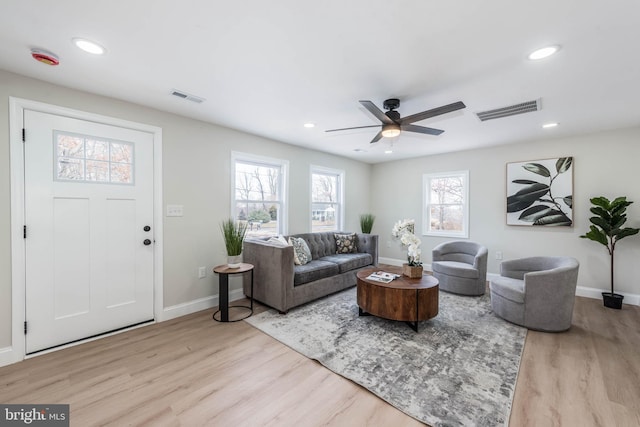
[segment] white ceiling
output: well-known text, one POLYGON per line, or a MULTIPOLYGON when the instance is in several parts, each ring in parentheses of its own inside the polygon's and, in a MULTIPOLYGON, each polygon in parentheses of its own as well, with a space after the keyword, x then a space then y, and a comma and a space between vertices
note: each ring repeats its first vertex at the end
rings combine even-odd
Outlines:
POLYGON ((239 0, 226 2, 207 0, 2 0, 0 7, 0 68, 57 84, 136 103, 286 142, 373 163, 485 146, 537 140, 640 125, 640 71, 640 3, 636 0, 546 0, 530 1, 496 0, 474 1, 415 0, 239 0), (402 117, 460 100, 468 106, 464 110, 415 123, 446 130, 440 137, 403 132, 399 137, 370 144, 378 128, 326 134, 325 129, 371 125, 379 123, 357 101, 369 99, 381 108, 383 100, 394 97, 401 99, 399 111, 402 117), (474 113, 541 98, 541 111, 481 123, 474 113), (70 41, 74 36, 96 40, 107 48, 107 55, 94 56, 78 50, 70 41), (46 49, 60 56, 60 66, 52 67, 37 62, 30 57, 30 48, 46 49), (531 50, 556 43, 563 47, 555 56, 534 63, 525 57, 531 50), (207 99, 201 105, 183 100, 170 94, 173 88, 207 99), (554 129, 542 129, 541 124, 552 121, 561 123, 554 129), (317 124, 312 130, 302 127, 307 121, 317 124), (393 154, 383 154, 393 144, 393 154))

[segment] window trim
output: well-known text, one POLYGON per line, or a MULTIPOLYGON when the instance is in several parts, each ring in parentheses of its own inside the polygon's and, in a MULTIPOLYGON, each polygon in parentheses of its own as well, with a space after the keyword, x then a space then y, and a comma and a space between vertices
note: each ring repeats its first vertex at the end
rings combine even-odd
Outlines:
MULTIPOLYGON (((312 218, 314 200, 313 199, 313 175, 315 174, 334 175, 338 177, 337 197, 338 201, 334 203, 337 204, 339 209, 336 209, 336 230, 332 231, 341 231, 344 229, 345 207, 345 198, 344 194, 345 184, 345 171, 316 165, 310 165, 309 182, 309 228, 310 232, 313 232, 313 216, 312 218)), ((327 202, 319 202, 323 204, 327 202)))
POLYGON ((236 182, 236 162, 243 162, 272 167, 279 167, 281 171, 280 189, 281 193, 281 209, 279 213, 278 235, 287 235, 288 231, 288 192, 289 188, 288 184, 289 164, 289 160, 280 159, 241 152, 231 151, 230 180, 230 217, 235 219, 235 204, 236 200, 235 196, 236 182))
POLYGON ((422 224, 422 235, 429 236, 461 238, 469 239, 469 171, 462 170, 456 171, 423 174, 423 201, 422 224), (446 178, 449 177, 462 177, 464 184, 463 197, 464 203, 462 204, 463 216, 462 223, 463 229, 459 232, 448 230, 438 231, 430 229, 429 217, 431 204, 430 196, 431 182, 433 179, 446 178))

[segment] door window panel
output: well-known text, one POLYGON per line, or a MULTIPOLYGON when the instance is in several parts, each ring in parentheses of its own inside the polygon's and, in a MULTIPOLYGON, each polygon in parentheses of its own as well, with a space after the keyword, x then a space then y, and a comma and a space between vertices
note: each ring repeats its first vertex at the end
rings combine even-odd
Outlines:
POLYGON ((58 132, 54 132, 56 173, 55 180, 66 181, 120 184, 134 184, 133 171, 134 162, 133 155, 134 145, 128 142, 104 140, 89 136, 58 132))

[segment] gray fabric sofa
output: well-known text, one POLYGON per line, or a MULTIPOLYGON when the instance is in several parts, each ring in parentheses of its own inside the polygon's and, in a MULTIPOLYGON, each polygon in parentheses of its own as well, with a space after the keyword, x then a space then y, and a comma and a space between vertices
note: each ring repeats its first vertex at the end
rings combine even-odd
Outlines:
POLYGON ((486 281, 488 249, 480 244, 468 241, 453 241, 441 243, 432 250, 432 267, 433 275, 439 280, 439 289, 456 294, 477 296, 485 294, 486 288, 486 281))
MULTIPOLYGON (((267 239, 248 239, 244 242, 243 253, 243 261, 254 265, 254 299, 285 313, 291 308, 344 289, 356 285, 356 273, 363 268, 378 265, 378 235, 356 233, 357 245, 357 253, 337 254, 334 233, 347 234, 349 232, 321 232, 292 235, 304 239, 311 250, 312 260, 304 265, 294 265, 293 246, 283 246, 268 242, 267 239)), ((250 286, 244 283, 244 295, 250 295, 250 286)))
POLYGON ((579 264, 576 259, 569 257, 530 257, 526 258, 504 261, 500 265, 501 276, 491 280, 490 287, 492 308, 494 313, 508 321, 531 329, 552 332, 568 330, 571 325, 577 282, 579 264))

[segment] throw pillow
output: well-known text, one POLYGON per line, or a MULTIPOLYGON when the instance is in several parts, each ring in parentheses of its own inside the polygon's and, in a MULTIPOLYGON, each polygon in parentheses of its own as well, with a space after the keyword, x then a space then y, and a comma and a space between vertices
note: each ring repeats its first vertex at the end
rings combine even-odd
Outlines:
POLYGON ((294 263, 297 265, 303 265, 307 263, 312 260, 311 252, 306 242, 303 238, 289 237, 289 244, 293 246, 294 254, 294 263))
POLYGON ((280 246, 284 247, 289 245, 289 244, 285 238, 281 235, 277 236, 274 236, 268 239, 267 242, 280 246))
POLYGON ((340 254, 353 253, 357 253, 356 238, 355 232, 350 234, 333 234, 336 242, 336 253, 340 254))

